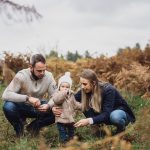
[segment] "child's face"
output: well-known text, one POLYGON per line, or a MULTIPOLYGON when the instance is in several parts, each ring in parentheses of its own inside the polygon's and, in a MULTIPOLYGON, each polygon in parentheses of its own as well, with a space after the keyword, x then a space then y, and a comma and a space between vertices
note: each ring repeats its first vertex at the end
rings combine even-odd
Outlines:
POLYGON ((60 84, 60 91, 67 90, 71 89, 70 88, 70 84, 66 82, 64 82, 60 84))

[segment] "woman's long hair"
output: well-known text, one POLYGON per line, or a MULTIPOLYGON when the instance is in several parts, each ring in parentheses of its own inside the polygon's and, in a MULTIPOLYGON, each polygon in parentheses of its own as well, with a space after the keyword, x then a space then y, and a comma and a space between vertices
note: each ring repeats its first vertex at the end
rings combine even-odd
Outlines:
POLYGON ((81 77, 85 79, 89 80, 90 83, 93 88, 94 89, 90 92, 92 92, 92 96, 90 98, 87 93, 84 92, 84 90, 82 90, 82 97, 83 111, 84 111, 88 110, 89 106, 93 108, 94 111, 100 113, 101 111, 101 104, 102 100, 101 93, 102 92, 100 87, 99 85, 99 81, 95 72, 90 69, 85 69, 81 72, 80 77, 81 77))

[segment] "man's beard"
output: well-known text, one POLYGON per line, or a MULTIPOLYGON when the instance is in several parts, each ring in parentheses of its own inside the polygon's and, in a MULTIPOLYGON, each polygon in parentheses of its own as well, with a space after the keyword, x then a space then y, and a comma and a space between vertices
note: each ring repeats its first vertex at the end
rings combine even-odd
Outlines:
POLYGON ((35 70, 31 71, 32 75, 35 80, 38 80, 43 78, 43 76, 40 78, 35 75, 34 71, 35 70))

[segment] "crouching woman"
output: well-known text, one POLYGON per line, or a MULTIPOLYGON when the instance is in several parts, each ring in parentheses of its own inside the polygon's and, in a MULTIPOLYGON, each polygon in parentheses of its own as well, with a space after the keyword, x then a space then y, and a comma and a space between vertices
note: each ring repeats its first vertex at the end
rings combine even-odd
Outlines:
POLYGON ((116 126, 116 129, 115 134, 121 133, 121 132, 125 131, 126 126, 131 122, 131 123, 135 122, 135 117, 131 109, 124 98, 121 95, 115 87, 108 83, 103 82, 98 80, 97 76, 95 72, 89 69, 85 69, 80 75, 80 77, 81 89, 77 92, 75 96, 76 100, 82 103, 83 107, 83 111, 86 118, 87 119, 82 119, 78 121, 75 125, 76 128, 83 126, 98 124, 99 125, 101 124, 112 125, 116 126))

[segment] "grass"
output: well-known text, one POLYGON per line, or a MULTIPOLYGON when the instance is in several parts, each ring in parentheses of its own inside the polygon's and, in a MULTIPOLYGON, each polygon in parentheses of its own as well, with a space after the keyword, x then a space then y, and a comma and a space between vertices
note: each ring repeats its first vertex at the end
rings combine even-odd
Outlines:
MULTIPOLYGON (((56 150, 60 148, 59 144, 58 133, 55 125, 49 126, 44 128, 41 132, 39 137, 37 138, 32 138, 28 133, 26 136, 19 139, 15 138, 15 135, 12 127, 8 122, 4 116, 2 109, 3 103, 2 99, 0 102, 0 150, 4 150, 2 149, 9 150, 45 150, 49 149, 56 150)), ((136 115, 137 120, 135 124, 133 125, 129 125, 127 128, 127 134, 122 138, 124 139, 119 141, 118 146, 115 147, 116 150, 118 149, 122 149, 126 147, 126 150, 130 148, 132 144, 132 149, 137 150, 148 150, 150 146, 150 140, 149 135, 150 131, 149 127, 150 123, 150 101, 148 100, 144 100, 137 96, 134 96, 130 94, 124 93, 124 97, 127 99, 129 104, 132 108, 136 115), (129 148, 127 148, 128 145, 129 148), (123 141, 128 141, 126 142, 123 141), (125 146, 122 145, 124 144, 125 146)), ((81 142, 77 141, 75 141, 70 148, 70 150, 74 148, 75 146, 75 149, 87 149, 91 150, 106 149, 110 149, 111 145, 115 145, 115 142, 119 139, 110 139, 111 137, 106 138, 102 140, 92 136, 90 132, 90 128, 88 127, 82 127, 84 128, 79 128, 76 130, 76 134, 78 135, 81 142)), ((1 96, 5 88, 3 85, 0 85, 0 96, 1 96)), ((81 114, 80 113, 76 119, 76 120, 80 120, 78 119, 85 117, 81 114)), ((111 127, 109 127, 109 129, 114 129, 111 127)), ((64 148, 66 149, 64 150, 69 150, 69 149, 64 148)))

